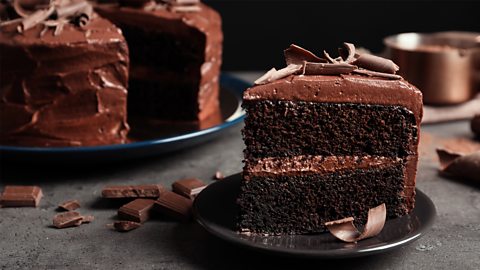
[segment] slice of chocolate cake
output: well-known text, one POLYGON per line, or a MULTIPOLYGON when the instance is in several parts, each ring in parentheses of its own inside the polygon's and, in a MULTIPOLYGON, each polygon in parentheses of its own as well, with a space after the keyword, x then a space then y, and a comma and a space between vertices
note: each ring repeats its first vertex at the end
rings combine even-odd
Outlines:
POLYGON ((415 182, 418 155, 417 149, 422 111, 422 96, 419 90, 394 73, 399 68, 389 60, 366 54, 357 55, 353 45, 346 43, 341 52, 342 57, 334 58, 325 53, 325 59, 294 45, 285 51, 287 67, 278 71, 273 69, 256 81, 257 85, 245 91, 243 105, 247 113, 243 135, 246 144, 242 187, 238 199, 240 210, 237 228, 243 232, 270 234, 299 234, 323 232, 325 222, 353 216, 358 223, 364 223, 369 209, 381 204, 386 203, 388 218, 400 217, 414 208, 415 182))
POLYGON ((192 121, 203 120, 219 111, 219 78, 221 59, 223 34, 221 28, 221 18, 217 12, 197 0, 179 1, 136 1, 124 0, 114 4, 99 4, 95 10, 121 28, 129 46, 131 63, 129 87, 128 107, 129 117, 161 119, 159 120, 192 121))
POLYGON ((33 4, 44 4, 45 1, 25 1, 30 4, 30 8, 23 8, 17 4, 0 4, 1 15, 0 48, 0 144, 30 146, 82 146, 124 143, 129 129, 126 120, 126 107, 128 72, 128 48, 120 30, 107 20, 100 18, 92 12, 92 6, 83 0, 69 0, 52 2, 37 9, 33 4))

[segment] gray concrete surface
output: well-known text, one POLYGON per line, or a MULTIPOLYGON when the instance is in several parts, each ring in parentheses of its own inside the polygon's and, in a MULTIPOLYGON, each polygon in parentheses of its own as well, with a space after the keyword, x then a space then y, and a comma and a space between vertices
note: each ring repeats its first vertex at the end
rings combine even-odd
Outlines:
POLYGON ((231 129, 215 140, 190 149, 154 158, 110 165, 86 166, 79 164, 68 167, 57 164, 14 164, 1 162, 0 188, 8 184, 33 184, 41 186, 45 194, 40 207, 19 209, 5 208, 0 210, 0 269, 252 269, 262 266, 283 269, 317 269, 331 267, 345 269, 480 269, 480 187, 446 179, 437 175, 437 164, 433 152, 432 136, 447 137, 470 136, 467 121, 453 123, 427 126, 423 128, 425 140, 419 170, 417 186, 433 200, 437 208, 438 216, 434 225, 427 234, 416 242, 392 252, 373 256, 348 260, 312 260, 288 258, 256 253, 224 242, 208 234, 197 223, 183 224, 158 219, 147 222, 143 227, 128 233, 120 233, 109 230, 106 225, 115 219, 118 206, 100 199, 100 192, 103 186, 110 184, 132 184, 160 182, 168 186, 176 179, 188 176, 195 176, 209 181, 217 169, 228 175, 241 171, 243 144, 240 133, 241 125, 231 129), (82 203, 81 213, 94 215, 96 219, 93 223, 74 228, 59 230, 50 227, 57 203, 74 198, 82 203))

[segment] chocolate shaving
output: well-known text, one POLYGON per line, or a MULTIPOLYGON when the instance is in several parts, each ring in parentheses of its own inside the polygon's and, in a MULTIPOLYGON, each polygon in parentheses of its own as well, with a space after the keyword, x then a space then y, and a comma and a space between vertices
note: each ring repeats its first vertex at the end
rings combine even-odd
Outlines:
POLYGON ((191 6, 169 6, 168 9, 173 12, 181 13, 194 12, 198 12, 201 10, 200 6, 193 5, 191 6))
POLYGON ((0 197, 0 205, 3 207, 36 207, 38 206, 43 195, 42 190, 37 186, 5 186, 4 190, 0 197))
POLYGON ((305 65, 304 70, 304 74, 307 75, 332 75, 347 74, 353 71, 356 67, 352 65, 345 63, 338 63, 334 64, 330 63, 318 63, 306 62, 305 65))
POLYGON ((399 67, 392 61, 388 59, 373 55, 369 54, 362 54, 354 61, 351 63, 354 64, 362 68, 373 71, 385 73, 394 74, 399 70, 399 67))
POLYGON ((385 203, 369 210, 366 224, 362 233, 360 233, 356 227, 353 222, 355 218, 350 217, 334 221, 326 222, 325 225, 332 235, 341 240, 345 242, 356 242, 364 239, 373 237, 379 234, 382 230, 384 226, 386 218, 386 208, 385 203))
POLYGON ((89 4, 85 1, 79 1, 77 2, 72 2, 63 6, 58 7, 56 10, 56 14, 58 18, 65 18, 73 16, 82 14, 82 13, 89 4))
POLYGON ((398 80, 402 78, 400 75, 385 73, 381 72, 377 72, 369 70, 363 69, 356 69, 351 72, 368 76, 385 78, 389 79, 398 80))
POLYGON ((117 231, 122 232, 126 232, 139 228, 142 224, 137 222, 129 221, 115 221, 113 224, 113 228, 117 231))
POLYGON ((292 64, 291 64, 286 67, 277 71, 274 67, 265 74, 254 82, 257 85, 261 84, 265 84, 288 76, 296 73, 302 70, 304 65, 292 64))
POLYGON ((448 150, 447 149, 437 148, 437 152, 440 162, 441 172, 450 175, 454 177, 463 178, 480 183, 480 151, 478 151, 468 154, 461 153, 448 150))
POLYGON ((29 16, 24 18, 21 23, 17 28, 17 32, 21 33, 29 29, 34 27, 47 19, 54 13, 55 9, 53 6, 46 10, 38 10, 29 16))
POLYGON ((343 59, 343 61, 349 64, 353 63, 353 62, 355 59, 356 50, 354 45, 351 43, 343 42, 344 48, 338 50, 343 59), (346 51, 346 54, 342 53, 346 51))
POLYGON ((223 180, 224 178, 224 174, 223 176, 222 172, 218 171, 217 170, 213 178, 215 180, 223 180))
POLYGON ((334 60, 324 49, 323 54, 327 60, 331 63, 339 63, 339 60, 338 62, 335 58, 334 60))
POLYGON ((78 200, 69 200, 60 204, 58 207, 61 210, 70 211, 75 210, 79 208, 80 208, 80 204, 78 200))
POLYGON ((290 47, 285 50, 284 49, 284 54, 287 66, 291 64, 303 65, 304 61, 311 62, 326 62, 326 60, 319 57, 312 53, 312 52, 305 49, 294 44, 291 44, 290 47))

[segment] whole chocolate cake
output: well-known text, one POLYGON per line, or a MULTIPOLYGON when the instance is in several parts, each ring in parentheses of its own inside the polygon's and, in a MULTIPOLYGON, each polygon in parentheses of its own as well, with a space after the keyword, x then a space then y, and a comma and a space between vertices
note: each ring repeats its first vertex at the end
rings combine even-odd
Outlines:
POLYGON ((221 60, 223 35, 221 28, 221 18, 217 12, 197 0, 147 1, 139 1, 123 0, 113 4, 99 4, 96 8, 97 12, 114 23, 121 28, 129 46, 131 63, 130 74, 128 104, 129 117, 144 117, 163 120, 201 121, 219 111, 219 79, 221 60))
POLYGON ((404 215, 414 208, 415 182, 418 156, 417 151, 420 123, 422 116, 422 96, 420 91, 396 74, 398 67, 389 60, 366 54, 357 55, 353 44, 345 43, 345 48, 340 49, 340 57, 333 58, 325 52, 323 59, 293 44, 285 52, 287 67, 280 70, 273 69, 256 81, 256 85, 246 90, 243 105, 247 113, 243 135, 246 144, 242 186, 237 202, 240 208, 238 228, 241 232, 269 234, 294 234, 315 233, 325 231, 325 222, 353 216, 356 222, 364 224, 369 209, 381 204, 386 203, 388 219, 404 215))
MULTIPOLYGON (((92 6, 83 0, 73 1, 52 1, 41 7, 21 7, 16 0, 12 5, 0 4, 0 99, 0 144, 31 146, 85 146, 121 143, 125 142, 129 128, 126 122, 128 67, 129 62, 127 45, 119 29, 107 20, 98 17, 92 10, 92 6)), ((42 3, 33 1, 26 1, 31 4, 42 3)))

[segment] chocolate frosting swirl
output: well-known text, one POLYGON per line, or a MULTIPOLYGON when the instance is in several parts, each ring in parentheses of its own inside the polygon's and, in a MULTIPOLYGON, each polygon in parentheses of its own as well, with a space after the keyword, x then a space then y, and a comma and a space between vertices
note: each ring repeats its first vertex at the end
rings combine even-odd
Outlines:
POLYGON ((20 34, 16 31, 20 21, 3 26, 0 32, 0 66, 9 67, 0 69, 0 144, 35 146, 79 146, 121 143, 126 142, 126 135, 129 129, 126 120, 126 109, 128 54, 126 43, 119 29, 108 21, 93 15, 89 24, 82 28, 72 24, 65 24, 62 32, 56 36, 47 33, 42 36, 43 26, 38 24, 20 34))

